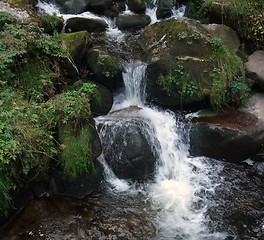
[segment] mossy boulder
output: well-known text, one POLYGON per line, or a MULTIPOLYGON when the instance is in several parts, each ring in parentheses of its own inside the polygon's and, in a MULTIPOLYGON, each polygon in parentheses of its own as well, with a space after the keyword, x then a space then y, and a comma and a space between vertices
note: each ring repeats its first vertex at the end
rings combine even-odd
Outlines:
POLYGON ((62 148, 60 156, 61 166, 58 170, 54 171, 49 184, 49 193, 59 195, 64 195, 77 197, 81 198, 85 196, 98 188, 103 178, 103 168, 96 159, 101 154, 102 150, 101 142, 99 137, 93 124, 89 123, 87 119, 87 123, 83 124, 77 129, 70 124, 61 124, 59 127, 58 138, 62 148))
POLYGON ((2 12, 1 10, 0 15, 0 31, 3 31, 4 25, 7 24, 13 23, 17 21, 18 19, 18 18, 6 12, 2 12))
POLYGON ((135 15, 121 15, 116 18, 116 23, 117 27, 121 30, 137 30, 146 27, 151 21, 150 17, 147 15, 142 14, 139 14, 135 15))
POLYGON ((102 150, 100 139, 95 128, 93 124, 89 123, 87 119, 87 123, 79 125, 77 129, 69 124, 60 124, 58 132, 58 139, 61 145, 60 161, 61 161, 64 169, 65 175, 70 178, 73 178, 83 173, 88 173, 93 171, 93 163, 96 158, 101 154, 102 150))
POLYGON ((101 85, 97 83, 89 81, 85 79, 83 79, 74 83, 73 87, 75 90, 80 89, 83 85, 83 83, 91 83, 96 85, 96 89, 98 90, 100 100, 96 103, 91 102, 91 110, 94 115, 105 115, 111 110, 113 102, 113 95, 108 89, 101 85))
POLYGON ((258 120, 256 116, 250 113, 242 112, 232 110, 234 111, 228 111, 212 117, 200 117, 192 119, 193 125, 192 123, 190 134, 190 151, 193 156, 206 156, 221 160, 224 160, 232 162, 240 162, 257 154, 260 149, 264 139, 264 128, 263 122, 258 120))
POLYGON ((112 91, 114 91, 118 89, 123 86, 122 71, 121 64, 119 58, 114 55, 109 52, 109 51, 102 47, 95 47, 91 49, 90 49, 87 55, 87 60, 88 66, 94 74, 94 80, 99 83, 106 87, 112 91))
POLYGON ((144 0, 128 0, 128 7, 132 12, 136 13, 141 14, 145 13, 146 9, 146 1, 144 0))
POLYGON ((73 61, 73 63, 69 61, 65 61, 64 63, 68 78, 69 77, 74 77, 78 75, 78 71, 85 63, 85 59, 88 49, 91 47, 92 43, 92 39, 90 38, 90 34, 86 31, 80 31, 82 32, 69 33, 62 35, 61 36, 64 42, 64 47, 68 49, 70 53, 70 55, 73 61))
POLYGON ((41 17, 42 23, 43 29, 44 27, 44 32, 50 34, 48 35, 53 35, 54 31, 60 33, 63 27, 64 22, 63 18, 55 15, 45 15, 41 17))
POLYGON ((69 19, 68 20, 65 27, 65 32, 69 33, 74 32, 83 31, 85 30, 89 32, 101 32, 105 31, 108 26, 106 22, 102 20, 98 19, 90 19, 78 17, 74 17, 69 19))
MULTIPOLYGON (((235 53, 239 43, 238 38, 232 39, 235 33, 227 27, 209 26, 201 24, 193 20, 185 19, 181 21, 174 19, 163 21, 148 26, 141 35, 139 39, 143 48, 149 55, 149 64, 147 70, 147 93, 149 100, 161 105, 172 106, 176 106, 201 102, 209 98, 212 105, 215 105, 215 98, 216 96, 214 86, 223 86, 232 81, 233 77, 241 74, 243 77, 243 62, 235 53)), ((221 90, 224 96, 229 91, 228 88, 221 90)))
POLYGON ((98 163, 96 159, 101 154, 102 150, 100 139, 93 124, 89 123, 89 119, 88 122, 81 125, 78 129, 74 128, 69 124, 61 124, 59 127, 58 138, 62 148, 60 156, 60 160, 62 164, 60 169, 54 172, 50 182, 49 192, 53 194, 68 195, 76 197, 83 197, 90 193, 94 190, 98 188, 103 178, 103 171, 102 166, 98 163))

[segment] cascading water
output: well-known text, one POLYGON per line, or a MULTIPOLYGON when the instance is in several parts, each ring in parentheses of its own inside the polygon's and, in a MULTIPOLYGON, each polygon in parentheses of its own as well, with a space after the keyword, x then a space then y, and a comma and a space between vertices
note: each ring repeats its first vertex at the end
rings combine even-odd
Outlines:
MULTIPOLYGON (((25 240, 34 239, 123 239, 136 240, 140 239, 173 240, 218 240, 262 239, 264 235, 263 194, 263 182, 246 171, 245 167, 234 164, 223 163, 212 159, 190 157, 188 151, 188 134, 180 115, 169 111, 165 111, 146 104, 145 87, 145 78, 146 64, 139 62, 128 62, 123 65, 123 76, 125 87, 123 92, 115 96, 111 112, 107 115, 96 118, 97 127, 101 134, 105 156, 101 155, 98 160, 105 166, 106 184, 101 184, 101 189, 82 199, 77 199, 58 197, 41 198, 33 201, 14 222, 4 239, 25 240), (145 182, 129 181, 116 177, 114 169, 109 167, 109 157, 122 158, 122 153, 130 147, 127 137, 134 129, 138 130, 137 134, 144 137, 156 162, 154 174, 145 182), (116 152, 112 150, 116 136, 121 143, 123 148, 117 148, 116 152), (124 129, 129 134, 123 134, 124 129)), ((112 20, 107 19, 109 26, 106 36, 117 43, 122 40, 124 34, 117 29, 112 20)), ((54 12, 66 20, 77 15, 60 14, 59 10, 53 5, 39 1, 39 8, 50 15, 54 12)), ((147 9, 146 13, 151 16, 152 23, 158 21, 156 15, 157 3, 147 9)), ((87 12, 77 16, 85 17, 102 18, 87 12)), ((260 103, 258 109, 254 110, 263 117, 260 103)), ((175 14, 182 15, 179 9, 175 14)), ((122 14, 133 14, 127 11, 122 14)))
MULTIPOLYGON (((136 116, 140 115, 140 120, 145 122, 142 132, 147 135, 150 143, 157 156, 157 161, 154 182, 145 185, 144 188, 153 208, 157 210, 156 223, 158 239, 223 239, 223 235, 215 233, 211 233, 206 226, 206 220, 204 214, 206 210, 207 196, 213 194, 215 185, 207 175, 210 169, 200 158, 188 158, 188 145, 184 142, 183 125, 178 118, 173 112, 159 110, 153 107, 149 107, 145 105, 144 81, 146 66, 138 63, 136 64, 130 63, 125 66, 125 71, 123 74, 125 85, 125 92, 115 98, 114 110, 133 105, 140 107, 135 115, 134 111, 127 113, 122 120, 122 114, 117 117, 111 113, 106 116, 99 117, 96 121, 98 125, 103 125, 100 132, 105 146, 111 147, 112 139, 110 134, 114 135, 116 126, 128 123, 127 127, 129 128, 129 121, 135 121, 136 116), (106 129, 112 129, 112 131, 106 131, 106 129)), ((107 172, 109 167, 105 165, 107 172)))

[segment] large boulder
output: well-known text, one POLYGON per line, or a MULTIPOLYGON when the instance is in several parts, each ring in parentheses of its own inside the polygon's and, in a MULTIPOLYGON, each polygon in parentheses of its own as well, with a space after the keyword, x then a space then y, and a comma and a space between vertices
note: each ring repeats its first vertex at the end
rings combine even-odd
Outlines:
POLYGON ((132 12, 136 13, 141 14, 145 13, 146 9, 146 4, 145 0, 128 0, 127 5, 128 3, 128 7, 132 12))
POLYGON ((88 6, 87 5, 87 10, 100 15, 104 15, 106 10, 111 9, 113 5, 113 1, 111 0, 90 0, 88 6))
POLYGON ((116 23, 117 27, 121 30, 137 30, 146 27, 151 21, 150 17, 147 15, 142 14, 139 14, 135 15, 121 15, 116 18, 116 23))
POLYGON ((101 32, 105 31, 108 26, 106 22, 102 20, 98 19, 90 19, 78 17, 74 17, 69 19, 68 20, 65 27, 65 31, 68 33, 73 32, 83 31, 85 30, 89 32, 101 32))
POLYGON ((90 1, 84 0, 53 0, 57 5, 59 8, 61 13, 72 14, 76 14, 81 13, 85 11, 89 2, 90 1))
POLYGON ((155 165, 155 157, 152 151, 150 141, 150 137, 147 132, 148 126, 144 118, 140 113, 140 109, 137 107, 129 107, 129 108, 114 112, 107 118, 102 119, 104 120, 99 120, 98 128, 102 129, 104 153, 106 161, 113 170, 117 177, 125 179, 146 179, 153 173, 155 165))
POLYGON ((90 49, 87 55, 87 60, 88 66, 94 74, 94 81, 98 82, 112 91, 116 91, 118 89, 123 86, 122 71, 120 60, 114 55, 109 52, 108 50, 103 47, 95 47, 91 49, 90 49))
POLYGON ((243 112, 232 110, 233 111, 228 111, 212 117, 200 117, 192 119, 193 124, 192 124, 190 132, 190 151, 193 156, 205 156, 217 159, 233 162, 240 162, 256 154, 260 148, 264 138, 264 127, 263 122, 259 120, 256 116, 250 113, 243 112))
POLYGON ((172 11, 174 6, 174 1, 172 0, 159 0, 158 3, 158 7, 156 13, 158 19, 162 19, 170 17, 172 15, 172 11))
POLYGON ((101 164, 96 160, 94 162, 94 167, 92 171, 90 173, 82 174, 73 179, 69 179, 65 178, 63 172, 61 171, 54 172, 50 181, 49 185, 48 192, 52 194, 61 195, 71 196, 81 198, 85 197, 87 195, 95 190, 99 188, 100 185, 104 178, 103 173, 103 168, 101 164))
MULTIPOLYGON (((140 37, 140 41, 144 50, 149 54, 149 64, 147 70, 147 93, 149 100, 161 105, 170 106, 189 105, 204 102, 208 97, 214 106, 215 87, 226 86, 233 80, 234 75, 240 75, 243 70, 243 62, 235 53, 240 44, 237 36, 235 32, 226 26, 212 25, 207 26, 199 23, 193 20, 184 19, 180 21, 175 19, 171 19, 153 24, 147 27, 140 37), (232 67, 232 74, 228 75, 221 69, 227 69, 232 67)), ((225 88, 222 92, 224 94, 228 92, 225 88)))
POLYGON ((264 50, 258 50, 260 51, 255 51, 253 54, 248 57, 248 60, 245 66, 246 66, 246 71, 247 71, 246 75, 254 81, 256 85, 260 90, 264 91, 264 50))
POLYGON ((92 44, 92 39, 90 38, 90 34, 86 31, 80 31, 82 32, 70 33, 62 35, 61 36, 62 40, 63 39, 64 44, 64 48, 65 48, 69 51, 72 61, 68 59, 64 61, 64 69, 65 69, 67 73, 66 72, 67 77, 72 78, 76 77, 79 73, 79 69, 83 68, 84 62, 84 58, 86 55, 89 48, 92 44))
POLYGON ((97 83, 89 81, 85 79, 81 80, 80 80, 74 83, 73 87, 75 90, 80 89, 83 85, 83 83, 90 83, 95 84, 100 98, 99 103, 96 102, 96 103, 91 102, 91 110, 93 114, 97 116, 100 115, 105 115, 111 110, 113 102, 113 94, 105 87, 97 83))

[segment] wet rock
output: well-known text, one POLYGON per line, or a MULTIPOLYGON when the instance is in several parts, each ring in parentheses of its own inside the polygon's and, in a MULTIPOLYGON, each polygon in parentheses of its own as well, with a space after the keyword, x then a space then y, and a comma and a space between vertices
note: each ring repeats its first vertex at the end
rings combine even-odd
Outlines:
POLYGON ((80 80, 75 83, 74 84, 74 89, 78 89, 82 87, 83 83, 87 82, 89 83, 96 84, 96 89, 97 89, 99 93, 100 99, 99 103, 95 103, 91 102, 91 109, 94 115, 106 115, 110 110, 112 106, 113 102, 113 95, 108 89, 103 86, 98 84, 84 79, 85 80, 80 80))
POLYGON ((253 169, 256 174, 260 176, 264 177, 264 162, 258 162, 254 164, 253 169))
POLYGON ((87 10, 100 15, 104 15, 106 10, 111 9, 113 5, 113 4, 112 0, 90 0, 86 10, 87 10))
POLYGON ((73 63, 68 59, 67 59, 63 62, 64 68, 66 71, 66 77, 72 78, 77 77, 79 73, 79 69, 81 69, 84 64, 84 57, 85 57, 89 47, 91 46, 92 42, 90 35, 87 31, 80 31, 82 32, 70 33, 62 35, 61 36, 64 42, 64 48, 68 48, 67 49, 70 53, 73 63))
POLYGON ((238 111, 227 111, 215 117, 201 117, 192 119, 193 124, 192 124, 190 132, 190 144, 191 148, 190 151, 193 156, 205 156, 232 162, 239 162, 248 158, 257 153, 264 140, 264 128, 263 122, 259 121, 257 117, 252 114, 238 111))
POLYGON ((137 14, 139 15, 122 15, 117 17, 116 19, 116 23, 117 27, 121 30, 135 30, 143 28, 150 24, 151 20, 149 16, 147 15, 141 14, 143 15, 137 14))
POLYGON ((258 50, 260 51, 255 51, 253 54, 248 57, 248 61, 245 66, 246 66, 247 76, 254 81, 259 90, 264 91, 264 51, 262 50, 258 50))
MULTIPOLYGON (((114 119, 115 125, 111 124, 111 122, 104 124, 104 141, 109 144, 104 145, 104 152, 106 161, 113 170, 117 177, 125 179, 145 179, 151 176, 154 170, 155 162, 155 155, 151 149, 150 136, 146 129, 149 129, 148 125, 140 114, 140 109, 137 107, 129 107, 129 108, 115 112, 111 114, 111 119, 114 119)), ((99 129, 101 127, 99 123, 99 129)))
POLYGON ((102 20, 98 19, 90 19, 78 17, 74 17, 76 18, 72 18, 68 19, 68 20, 65 27, 65 31, 68 33, 72 32, 76 32, 85 30, 89 32, 101 32, 105 31, 108 26, 106 22, 102 20))
POLYGON ((162 19, 170 17, 172 15, 172 11, 174 6, 174 1, 172 0, 159 0, 158 2, 158 6, 156 14, 158 19, 162 19))
POLYGON ((147 27, 140 37, 140 41, 144 50, 148 53, 150 60, 147 70, 147 92, 148 100, 157 104, 172 107, 197 105, 199 103, 208 103, 208 99, 211 99, 211 91, 213 91, 212 78, 213 71, 217 68, 222 69, 218 61, 212 61, 212 58, 217 59, 221 54, 214 56, 214 52, 211 45, 207 39, 215 39, 216 36, 223 41, 223 46, 231 52, 230 58, 237 58, 233 61, 238 63, 236 67, 238 75, 243 67, 243 63, 241 59, 233 53, 237 50, 239 43, 236 33, 229 28, 224 26, 213 25, 205 26, 193 20, 187 19, 180 21, 172 19, 153 24, 147 27), (186 91, 183 83, 187 83, 188 87, 190 91, 186 91), (200 90, 193 90, 196 88, 200 90), (166 80, 167 78, 172 80, 166 80))
POLYGON ((128 0, 128 7, 132 12, 136 13, 141 14, 145 13, 146 9, 146 4, 145 0, 128 0))
POLYGON ((59 7, 61 13, 72 14, 76 14, 81 13, 85 11, 89 2, 90 1, 82 0, 54 0, 55 2, 59 7))
POLYGON ((94 163, 94 168, 90 173, 82 174, 73 179, 65 178, 64 173, 60 171, 55 172, 52 177, 50 181, 49 190, 50 193, 58 195, 63 195, 76 197, 80 198, 84 197, 95 190, 98 189, 101 183, 104 178, 103 173, 103 168, 100 163, 96 160, 94 163))
POLYGON ((120 66, 120 59, 111 53, 104 47, 95 47, 91 49, 90 49, 87 55, 87 59, 86 60, 88 64, 88 66, 92 71, 94 74, 94 81, 98 82, 112 91, 116 91, 118 89, 122 87, 123 83, 122 73, 122 69, 120 66))

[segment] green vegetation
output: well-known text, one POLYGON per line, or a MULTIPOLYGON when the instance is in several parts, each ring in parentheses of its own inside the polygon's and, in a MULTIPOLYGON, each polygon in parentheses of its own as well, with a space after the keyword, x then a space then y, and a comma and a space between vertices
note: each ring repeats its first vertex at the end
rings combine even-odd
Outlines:
POLYGON ((213 55, 211 56, 211 60, 214 64, 216 66, 210 74, 210 78, 209 81, 211 90, 210 91, 210 98, 211 104, 215 109, 220 109, 231 106, 238 106, 244 103, 244 101, 248 94, 249 90, 245 82, 244 73, 243 63, 241 59, 235 54, 231 53, 224 45, 221 39, 217 37, 213 38, 208 38, 207 40, 211 47, 213 51, 213 55))
POLYGON ((108 78, 110 77, 113 78, 117 73, 117 71, 116 70, 118 65, 117 62, 116 58, 108 56, 100 56, 98 63, 101 67, 102 68, 101 71, 104 76, 108 78))
POLYGON ((217 37, 213 38, 207 38, 207 43, 209 44, 212 51, 211 55, 207 63, 215 66, 212 71, 208 75, 208 79, 200 83, 187 72, 185 70, 183 65, 178 64, 177 68, 169 72, 169 75, 160 75, 157 82, 162 86, 163 90, 170 96, 175 96, 180 95, 181 98, 194 96, 199 97, 207 95, 210 97, 211 106, 215 109, 219 110, 230 107, 236 107, 244 103, 249 91, 249 89, 245 81, 243 69, 243 61, 235 54, 231 53, 223 43, 221 39, 217 37))
POLYGON ((198 95, 198 87, 191 77, 189 73, 185 73, 184 68, 182 65, 178 65, 178 68, 176 69, 168 75, 165 76, 161 75, 158 80, 159 83, 167 93, 170 96, 174 96, 178 94, 182 97, 198 95))
POLYGON ((42 16, 42 24, 45 32, 51 35, 52 35, 61 31, 63 27, 63 18, 61 17, 56 16, 56 14, 52 14, 54 15, 46 15, 42 16))
POLYGON ((201 11, 205 11, 211 7, 213 2, 218 2, 221 4, 222 14, 226 14, 224 16, 231 19, 226 20, 229 21, 233 28, 235 28, 243 38, 249 40, 259 47, 264 47, 264 1, 262 0, 216 0, 218 1, 212 0, 203 0, 202 9, 201 11))
POLYGON ((0 19, 3 29, 0 33, 0 149, 0 215, 5 213, 12 202, 10 198, 11 193, 28 182, 35 181, 46 176, 53 162, 63 167, 66 175, 76 176, 81 173, 92 170, 91 135, 83 126, 90 120, 92 115, 90 105, 100 103, 100 97, 95 85, 86 83, 78 90, 73 90, 60 93, 59 89, 66 84, 60 63, 70 55, 62 46, 62 41, 59 35, 49 37, 45 35, 36 23, 21 23, 16 20, 9 21, 9 15, 0 15, 0 19), (58 129, 59 125, 71 130, 74 141, 80 138, 80 145, 75 146, 68 144, 66 152, 64 147, 68 137, 58 139, 58 129), (63 160, 65 156, 71 156, 74 152, 79 154, 78 162, 67 162, 63 160), (85 144, 91 146, 86 150, 80 150, 85 144))

